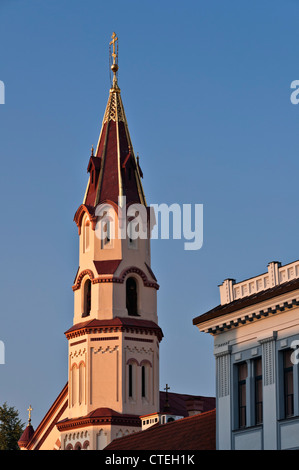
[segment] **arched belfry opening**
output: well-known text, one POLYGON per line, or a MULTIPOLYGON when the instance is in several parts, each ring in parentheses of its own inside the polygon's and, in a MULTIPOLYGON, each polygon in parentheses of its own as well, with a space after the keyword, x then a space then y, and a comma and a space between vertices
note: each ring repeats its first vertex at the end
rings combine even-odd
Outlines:
POLYGON ((85 317, 90 315, 91 307, 91 280, 89 279, 87 279, 84 284, 83 291, 83 310, 82 317, 85 317))
POLYGON ((138 316, 138 300, 137 283, 134 277, 129 277, 126 282, 126 306, 128 313, 128 315, 133 316, 138 316))

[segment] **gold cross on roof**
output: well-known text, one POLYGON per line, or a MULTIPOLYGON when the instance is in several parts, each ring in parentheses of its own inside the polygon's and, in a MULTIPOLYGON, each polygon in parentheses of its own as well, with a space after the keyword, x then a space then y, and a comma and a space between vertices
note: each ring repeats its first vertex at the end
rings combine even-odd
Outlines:
POLYGON ((33 409, 30 404, 29 407, 27 410, 29 413, 29 418, 28 420, 30 423, 31 419, 31 412, 33 409))
POLYGON ((113 45, 113 50, 112 54, 113 60, 113 64, 115 64, 115 60, 117 56, 117 54, 115 48, 115 44, 117 40, 118 42, 118 37, 117 37, 115 32, 113 32, 112 37, 112 42, 111 40, 110 45, 113 45))

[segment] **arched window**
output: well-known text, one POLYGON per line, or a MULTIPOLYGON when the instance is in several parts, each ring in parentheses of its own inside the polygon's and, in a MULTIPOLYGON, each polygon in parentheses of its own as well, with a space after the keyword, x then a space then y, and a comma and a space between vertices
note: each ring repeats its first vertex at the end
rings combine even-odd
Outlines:
POLYGON ((84 401, 85 379, 85 366, 83 362, 81 362, 79 366, 79 404, 83 403, 84 401))
POLYGON ((129 385, 128 386, 128 393, 129 397, 133 398, 133 364, 129 364, 128 369, 128 376, 129 374, 128 381, 129 385))
POLYGON ((136 389, 137 369, 137 364, 135 360, 131 358, 128 364, 127 375, 128 396, 130 400, 135 400, 136 398, 136 389))
POLYGON ((71 386, 72 384, 71 390, 72 394, 71 398, 72 406, 73 406, 77 403, 78 397, 78 380, 77 373, 78 371, 77 366, 78 365, 74 364, 71 370, 71 386))
POLYGON ((88 440, 84 442, 83 445, 83 450, 89 450, 89 441, 88 440))
POLYGON ((87 279, 84 284, 83 289, 83 310, 82 317, 85 317, 90 315, 91 307, 91 283, 90 279, 87 279))
POLYGON ((147 360, 141 362, 141 397, 148 400, 150 399, 150 392, 151 372, 151 365, 147 360))
POLYGON ((126 306, 128 313, 128 315, 133 316, 138 316, 137 299, 137 284, 135 279, 131 277, 127 279, 126 284, 126 306))
POLYGON ((112 206, 106 205, 103 206, 98 209, 97 207, 96 213, 98 221, 97 220, 96 230, 98 238, 100 238, 101 242, 101 249, 109 248, 113 248, 113 241, 115 237, 115 218, 116 216, 114 208, 112 206))
POLYGON ((146 396, 146 372, 144 364, 141 369, 142 376, 141 379, 141 394, 144 399, 146 396))

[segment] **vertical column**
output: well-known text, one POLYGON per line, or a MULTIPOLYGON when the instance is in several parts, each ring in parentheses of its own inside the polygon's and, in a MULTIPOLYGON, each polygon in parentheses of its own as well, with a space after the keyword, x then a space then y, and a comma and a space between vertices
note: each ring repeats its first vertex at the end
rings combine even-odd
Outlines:
POLYGON ((277 333, 274 330, 272 335, 259 340, 262 347, 263 381, 263 434, 264 450, 273 450, 277 449, 277 405, 275 368, 275 345, 277 333))
POLYGON ((214 355, 216 359, 216 438, 216 445, 218 450, 231 450, 231 435, 232 431, 231 426, 231 348, 228 344, 224 346, 214 348, 214 355))

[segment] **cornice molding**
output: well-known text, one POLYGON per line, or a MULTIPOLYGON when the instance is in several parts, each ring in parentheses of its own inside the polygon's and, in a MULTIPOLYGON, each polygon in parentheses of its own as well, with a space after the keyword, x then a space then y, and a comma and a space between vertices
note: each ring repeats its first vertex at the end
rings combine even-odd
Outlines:
POLYGON ((94 279, 94 275, 92 271, 93 270, 87 269, 84 270, 79 273, 81 274, 78 274, 77 279, 75 283, 72 287, 72 289, 73 291, 78 290, 81 286, 82 281, 85 276, 88 275, 92 283, 94 279))
MULTIPOLYGON (((145 325, 141 319, 139 324, 116 324, 112 325, 108 319, 106 325, 104 321, 99 321, 98 325, 96 319, 94 323, 83 325, 81 324, 75 325, 69 330, 65 334, 68 340, 91 334, 124 333, 137 334, 152 335, 156 336, 159 342, 162 340, 163 336, 162 330, 159 326, 151 325, 145 325)), ((109 339, 115 339, 107 337, 107 341, 109 339)))
POLYGON ((127 416, 126 415, 122 416, 114 416, 86 417, 69 420, 65 422, 58 422, 56 425, 59 431, 63 432, 80 428, 88 426, 107 425, 117 425, 130 426, 140 428, 141 426, 141 421, 139 417, 127 416))
POLYGON ((274 304, 262 308, 257 305, 250 309, 235 311, 230 314, 226 314, 225 316, 220 316, 214 319, 208 320, 199 325, 197 325, 201 331, 215 335, 225 331, 243 326, 252 322, 261 320, 274 315, 277 315, 295 308, 299 306, 299 296, 294 297, 280 302, 274 299, 271 299, 274 304))

